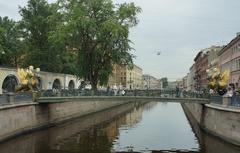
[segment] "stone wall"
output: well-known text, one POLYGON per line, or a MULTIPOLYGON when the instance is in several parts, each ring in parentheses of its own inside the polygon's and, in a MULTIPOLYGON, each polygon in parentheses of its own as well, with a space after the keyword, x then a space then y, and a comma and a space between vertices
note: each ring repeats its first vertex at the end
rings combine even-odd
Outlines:
POLYGON ((129 101, 114 101, 107 100, 103 101, 95 100, 82 100, 80 101, 76 100, 72 100, 67 102, 60 102, 41 104, 32 103, 26 104, 17 104, 10 106, 0 106, 0 141, 15 136, 40 128, 51 126, 55 124, 60 123, 67 120, 93 113, 98 112, 110 108, 120 105, 129 103, 129 101))
POLYGON ((210 105, 206 105, 205 115, 204 120, 204 128, 214 135, 217 135, 223 139, 238 145, 240 145, 240 110, 236 108, 226 108, 215 106, 210 105))
POLYGON ((0 152, 3 153, 37 153, 48 152, 48 149, 57 149, 54 147, 58 146, 58 143, 62 143, 62 142, 67 140, 66 138, 72 137, 74 135, 78 135, 81 130, 88 128, 94 125, 96 125, 107 122, 117 117, 117 118, 122 114, 127 112, 133 109, 136 105, 136 103, 127 103, 129 104, 122 105, 96 113, 82 117, 72 121, 62 124, 60 125, 62 126, 57 126, 50 128, 46 130, 37 131, 30 135, 25 135, 0 144, 0 152), (50 146, 47 149, 46 146, 50 146))
POLYGON ((195 103, 189 104, 185 104, 187 103, 183 104, 189 111, 190 109, 191 114, 195 119, 198 123, 199 125, 201 121, 201 119, 203 106, 204 105, 195 103))
MULTIPOLYGON (((182 104, 185 113, 195 134, 198 139, 201 146, 205 146, 201 148, 201 152, 208 153, 239 153, 240 151, 240 149, 237 147, 231 144, 226 142, 227 141, 223 141, 217 137, 210 134, 201 130, 199 124, 196 119, 195 119, 191 113, 188 108, 187 109, 185 103, 183 106, 182 104)), ((188 106, 190 105, 188 104, 187 104, 188 106)))
POLYGON ((191 114, 196 120, 202 129, 211 134, 220 138, 225 141, 229 142, 236 145, 240 146, 240 110, 237 108, 232 108, 209 104, 201 105, 203 104, 197 104, 185 103, 187 104, 183 104, 183 107, 189 111, 185 111, 185 113, 191 113, 191 114))
MULTIPOLYGON (((67 74, 55 73, 50 72, 46 72, 40 71, 38 74, 39 78, 40 76, 41 86, 43 90, 52 89, 52 87, 54 80, 58 79, 60 81, 60 85, 62 89, 68 89, 69 82, 72 80, 74 83, 74 88, 76 89, 80 86, 81 80, 79 80, 76 76, 67 74)), ((5 78, 10 75, 14 75, 17 79, 19 83, 19 78, 17 74, 17 69, 11 68, 4 68, 0 67, 0 94, 2 94, 2 85, 5 78)))

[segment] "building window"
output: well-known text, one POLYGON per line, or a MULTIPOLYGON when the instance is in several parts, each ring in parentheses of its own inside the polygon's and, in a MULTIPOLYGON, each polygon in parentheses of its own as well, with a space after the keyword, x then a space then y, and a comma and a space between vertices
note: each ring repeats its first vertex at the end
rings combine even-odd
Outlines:
POLYGON ((237 62, 237 68, 239 71, 240 67, 240 59, 238 59, 237 62))

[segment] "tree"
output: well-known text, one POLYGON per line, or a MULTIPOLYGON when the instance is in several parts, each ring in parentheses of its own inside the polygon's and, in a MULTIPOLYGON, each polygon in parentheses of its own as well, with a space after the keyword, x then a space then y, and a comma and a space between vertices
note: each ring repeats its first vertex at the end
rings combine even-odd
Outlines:
POLYGON ((12 20, 7 17, 0 17, 0 65, 11 66, 17 67, 18 66, 21 64, 21 61, 23 53, 22 42, 22 37, 19 28, 18 23, 12 20))
POLYGON ((168 78, 165 77, 161 79, 162 85, 163 88, 167 88, 168 86, 168 78))
POLYGON ((129 37, 129 29, 137 25, 138 22, 137 15, 141 10, 140 8, 135 6, 134 3, 127 3, 116 5, 113 4, 111 0, 59 0, 58 3, 59 8, 57 12, 61 15, 63 20, 59 23, 58 32, 53 35, 53 38, 60 39, 66 43, 70 49, 75 51, 77 56, 77 75, 91 82, 93 89, 96 90, 98 84, 102 85, 107 83, 109 76, 112 72, 113 66, 114 64, 131 65, 133 56, 130 52, 131 49, 129 37))
POLYGON ((26 59, 25 66, 33 65, 35 67, 40 67, 42 70, 54 72, 61 72, 62 68, 62 56, 65 50, 65 45, 61 44, 54 44, 49 37, 52 32, 56 30, 56 22, 50 17, 55 14, 55 10, 54 5, 48 4, 46 0, 29 0, 26 7, 20 8, 20 15, 22 16, 21 25, 22 30, 24 34, 24 39, 26 46, 27 53, 26 54, 26 59))

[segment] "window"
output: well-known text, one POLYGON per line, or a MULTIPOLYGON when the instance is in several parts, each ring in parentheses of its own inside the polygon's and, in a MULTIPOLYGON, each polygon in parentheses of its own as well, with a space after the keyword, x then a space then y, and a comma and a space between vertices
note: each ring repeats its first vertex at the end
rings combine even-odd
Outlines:
POLYGON ((239 71, 240 67, 240 59, 238 59, 238 66, 237 68, 239 71))
POLYGON ((235 62, 235 70, 240 70, 240 59, 237 59, 235 62))

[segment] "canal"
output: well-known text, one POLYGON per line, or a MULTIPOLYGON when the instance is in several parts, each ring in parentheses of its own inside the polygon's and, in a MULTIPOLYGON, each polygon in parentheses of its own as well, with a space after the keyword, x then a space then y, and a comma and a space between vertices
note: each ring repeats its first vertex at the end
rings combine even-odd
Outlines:
POLYGON ((130 103, 126 105, 119 106, 109 110, 104 111, 77 119, 43 130, 29 134, 24 135, 0 144, 0 152, 3 153, 122 153, 133 152, 156 153, 235 153, 240 152, 239 148, 226 143, 201 131, 195 124, 194 121, 189 121, 179 103, 156 103, 155 102, 142 104, 138 103, 130 103))

